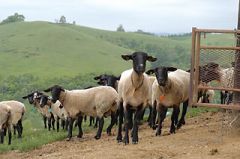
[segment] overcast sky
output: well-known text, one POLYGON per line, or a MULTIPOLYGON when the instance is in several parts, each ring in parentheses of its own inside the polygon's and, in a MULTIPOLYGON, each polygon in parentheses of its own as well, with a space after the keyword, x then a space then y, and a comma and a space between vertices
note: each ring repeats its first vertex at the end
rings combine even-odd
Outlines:
POLYGON ((77 24, 91 27, 109 30, 115 30, 119 24, 122 24, 126 31, 135 31, 139 29, 149 32, 162 33, 176 33, 191 32, 191 28, 194 26, 201 28, 212 28, 231 29, 236 28, 237 24, 238 4, 238 0, 0 0, 0 21, 16 12, 25 16, 27 21, 37 21, 37 20, 54 22, 55 19, 59 19, 61 15, 65 16, 68 22, 76 21, 77 24))

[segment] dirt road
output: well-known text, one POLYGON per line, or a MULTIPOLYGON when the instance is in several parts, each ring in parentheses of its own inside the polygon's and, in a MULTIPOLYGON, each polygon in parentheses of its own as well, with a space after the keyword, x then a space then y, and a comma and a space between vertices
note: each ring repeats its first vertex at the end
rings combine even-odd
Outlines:
POLYGON ((16 152, 11 152, 0 155, 0 159, 10 159, 14 158, 19 159, 26 159, 30 158, 33 159, 37 158, 52 159, 58 159, 62 158, 65 159, 69 158, 90 159, 100 158, 107 159, 113 158, 116 159, 128 158, 135 159, 141 158, 166 159, 170 158, 177 159, 240 159, 240 134, 237 130, 229 129, 222 113, 205 113, 200 116, 188 119, 186 125, 176 132, 176 134, 170 135, 168 134, 170 122, 168 118, 164 123, 163 136, 159 137, 154 136, 155 132, 146 125, 142 125, 140 128, 139 137, 139 143, 135 145, 130 144, 126 146, 123 143, 119 144, 116 141, 116 133, 112 136, 108 137, 104 131, 102 139, 96 141, 93 137, 96 132, 85 134, 83 139, 74 138, 73 141, 68 142, 64 141, 60 141, 45 145, 38 149, 31 151, 22 153, 16 152))

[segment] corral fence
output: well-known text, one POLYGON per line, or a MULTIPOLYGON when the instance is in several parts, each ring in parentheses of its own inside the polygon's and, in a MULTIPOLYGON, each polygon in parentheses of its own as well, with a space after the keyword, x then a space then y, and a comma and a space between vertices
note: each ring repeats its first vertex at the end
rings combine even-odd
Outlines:
MULTIPOLYGON (((240 92, 240 89, 234 88, 234 84, 230 86, 225 86, 223 87, 221 83, 215 81, 211 81, 211 82, 207 84, 203 84, 200 80, 200 67, 212 62, 217 63, 223 69, 232 68, 234 73, 237 72, 235 67, 233 65, 236 59, 236 54, 240 52, 240 47, 236 47, 237 36, 239 36, 240 30, 224 30, 208 29, 204 29, 192 28, 192 47, 191 64, 190 91, 189 106, 199 106, 216 108, 233 109, 240 110, 240 104, 226 103, 220 103, 219 100, 214 100, 210 103, 203 103, 198 101, 198 95, 199 91, 204 90, 208 90, 210 89, 215 91, 215 97, 220 95, 216 92, 221 92, 225 91, 230 92, 240 92)), ((232 82, 234 82, 233 77, 229 77, 232 82)), ((236 81, 240 82, 240 79, 236 81)), ((240 100, 236 103, 240 103, 240 100)))

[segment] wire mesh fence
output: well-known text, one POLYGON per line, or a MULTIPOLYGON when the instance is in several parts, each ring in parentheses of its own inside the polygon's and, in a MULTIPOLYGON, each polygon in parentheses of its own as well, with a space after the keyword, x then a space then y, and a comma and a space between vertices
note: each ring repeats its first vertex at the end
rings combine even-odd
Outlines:
MULTIPOLYGON (((199 29, 193 28, 192 37, 192 50, 191 71, 190 98, 189 102, 190 105, 199 106, 214 107, 230 109, 236 109, 240 110, 240 104, 233 104, 233 92, 240 92, 240 89, 233 87, 235 86, 234 82, 240 82, 240 80, 234 80, 235 73, 239 72, 240 70, 236 70, 235 63, 236 58, 236 54, 240 52, 240 47, 236 47, 237 35, 240 32, 237 30, 213 30, 199 29)), ((240 103, 240 99, 236 99, 239 100, 235 103, 240 103)))

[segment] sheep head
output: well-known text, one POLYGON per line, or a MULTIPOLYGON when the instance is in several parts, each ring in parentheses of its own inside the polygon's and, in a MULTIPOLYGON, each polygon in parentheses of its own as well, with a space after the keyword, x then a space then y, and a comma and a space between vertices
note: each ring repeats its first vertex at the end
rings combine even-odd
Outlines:
POLYGON ((65 91, 64 88, 58 85, 55 85, 43 91, 46 92, 51 92, 52 98, 53 99, 51 99, 53 103, 56 103, 57 100, 59 100, 61 92, 64 92, 65 91))
POLYGON ((165 86, 166 86, 168 79, 168 72, 171 71, 175 71, 178 69, 174 67, 167 67, 161 66, 163 67, 158 67, 154 69, 148 70, 147 72, 148 74, 152 74, 155 73, 156 77, 157 80, 159 85, 164 87, 165 86))
POLYGON ((127 61, 130 60, 134 61, 133 62, 133 67, 134 71, 138 74, 141 74, 145 72, 146 65, 146 61, 148 61, 153 62, 157 60, 157 58, 150 56, 146 53, 144 52, 135 52, 129 55, 122 55, 122 58, 127 61))

